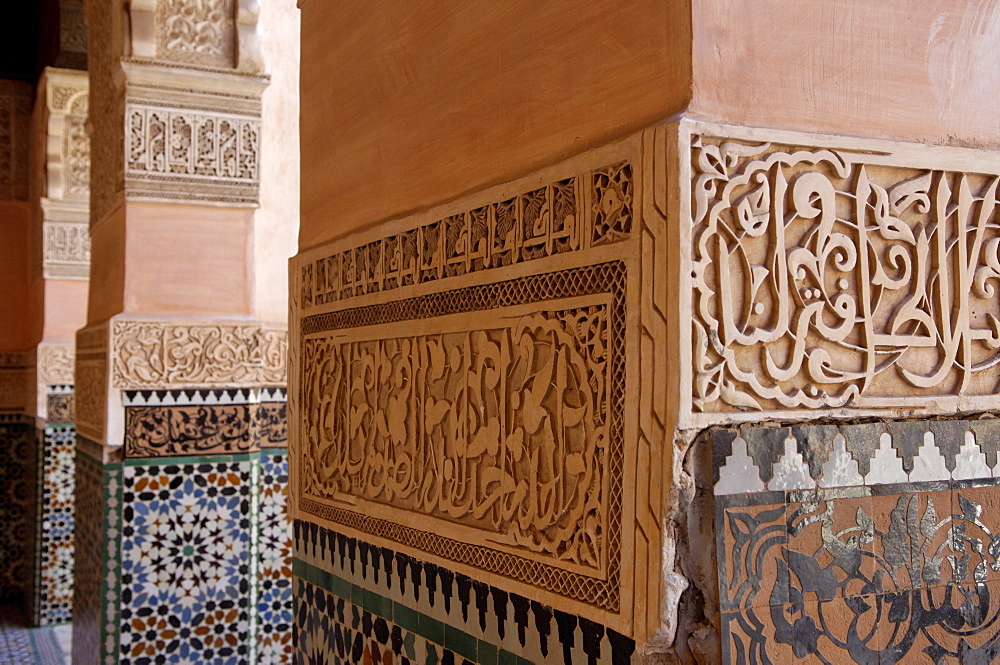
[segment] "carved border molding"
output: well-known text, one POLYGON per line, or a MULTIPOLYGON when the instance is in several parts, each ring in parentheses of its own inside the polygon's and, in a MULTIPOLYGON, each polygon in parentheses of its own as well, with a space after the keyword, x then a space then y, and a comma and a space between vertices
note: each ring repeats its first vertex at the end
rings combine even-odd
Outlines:
POLYGON ((819 410, 850 412, 953 412, 996 408, 1000 373, 1000 160, 996 153, 723 126, 682 121, 678 141, 682 221, 681 312, 691 312, 691 327, 682 327, 682 349, 692 349, 691 364, 683 368, 681 426, 699 426, 736 419, 807 417, 819 410))
POLYGON ((621 161, 439 219, 363 245, 349 248, 301 265, 301 310, 370 293, 383 292, 449 277, 497 269, 528 261, 587 249, 628 239, 632 227, 634 197, 633 166, 629 161, 621 161))

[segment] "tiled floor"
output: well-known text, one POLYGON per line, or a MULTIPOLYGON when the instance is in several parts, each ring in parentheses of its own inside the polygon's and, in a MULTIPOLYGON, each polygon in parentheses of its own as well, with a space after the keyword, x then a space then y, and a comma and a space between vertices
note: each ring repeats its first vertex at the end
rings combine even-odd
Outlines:
POLYGON ((26 628, 17 609, 9 607, 0 607, 0 663, 7 665, 68 665, 70 661, 70 648, 71 630, 69 624, 33 629, 26 628))

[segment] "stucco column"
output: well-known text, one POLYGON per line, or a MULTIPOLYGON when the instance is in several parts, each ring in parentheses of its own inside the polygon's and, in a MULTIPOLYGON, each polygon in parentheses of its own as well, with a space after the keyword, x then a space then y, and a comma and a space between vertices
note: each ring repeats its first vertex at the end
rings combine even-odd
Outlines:
POLYGON ((91 87, 96 91, 90 117, 93 154, 91 212, 93 267, 87 326, 77 334, 79 540, 91 546, 77 559, 79 620, 74 624, 74 658, 79 662, 136 662, 136 658, 166 654, 177 662, 277 662, 289 644, 288 528, 284 520, 286 326, 282 312, 284 280, 274 281, 290 251, 279 242, 261 246, 257 235, 293 234, 297 223, 296 167, 279 172, 268 165, 269 131, 279 138, 295 134, 295 97, 268 97, 272 73, 280 95, 295 85, 297 12, 287 1, 262 14, 255 3, 222 0, 197 4, 162 0, 158 2, 88 3, 91 87), (288 41, 289 49, 264 62, 267 40, 288 41))

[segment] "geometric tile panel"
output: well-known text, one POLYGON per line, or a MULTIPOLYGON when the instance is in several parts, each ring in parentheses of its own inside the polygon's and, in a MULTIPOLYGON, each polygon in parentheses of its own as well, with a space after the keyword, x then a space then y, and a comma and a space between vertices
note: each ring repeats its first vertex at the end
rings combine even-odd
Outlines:
POLYGON ((67 622, 72 619, 74 545, 74 516, 75 432, 72 425, 46 425, 39 452, 41 499, 37 507, 39 529, 37 533, 36 582, 39 586, 35 601, 35 625, 45 625, 67 622))
POLYGON ((73 648, 79 662, 92 663, 104 663, 100 659, 102 619, 101 615, 103 599, 101 588, 103 567, 102 556, 106 550, 101 546, 106 533, 103 516, 105 509, 102 494, 104 469, 99 462, 82 453, 78 453, 76 460, 75 489, 76 502, 76 543, 78 547, 74 585, 73 648))
POLYGON ((715 483, 716 541, 723 663, 777 663, 794 659, 809 662, 976 664, 995 662, 1000 655, 1000 478, 996 478, 997 420, 915 422, 781 428, 763 427, 715 431, 712 435, 715 483))
POLYGON ((35 523, 34 497, 35 493, 35 472, 36 464, 33 419, 10 415, 0 414, 0 523, 3 527, 0 531, 0 601, 27 603, 31 592, 32 566, 31 545, 34 541, 35 523))
POLYGON ((635 651, 634 641, 609 628, 402 553, 378 546, 299 520, 295 524, 295 663, 366 663, 435 665, 440 664, 523 665, 530 663, 627 664, 635 651))
POLYGON ((292 530, 287 508, 288 458, 287 451, 275 449, 261 451, 260 461, 258 553, 260 558, 256 621, 258 661, 262 665, 277 665, 291 662, 291 650, 293 609, 291 560, 292 530))
POLYGON ((128 464, 124 466, 121 560, 120 664, 125 665, 144 665, 162 660, 172 663, 217 663, 221 665, 237 665, 248 661, 250 618, 249 597, 250 577, 251 461, 246 457, 235 458, 221 456, 194 460, 163 460, 159 463, 136 465, 128 464))

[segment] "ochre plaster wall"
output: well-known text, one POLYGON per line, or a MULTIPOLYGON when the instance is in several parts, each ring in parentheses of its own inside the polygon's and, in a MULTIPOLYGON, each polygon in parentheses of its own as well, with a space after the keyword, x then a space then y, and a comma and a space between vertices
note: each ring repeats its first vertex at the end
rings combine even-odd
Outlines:
POLYGON ((76 331, 85 325, 87 316, 88 282, 84 280, 48 279, 44 281, 44 304, 43 339, 74 340, 76 331))
POLYGON ((404 212, 443 202, 465 192, 504 181, 621 136, 681 110, 689 97, 689 11, 685 0, 637 0, 586 3, 567 0, 541 3, 524 0, 473 0, 462 3, 398 0, 375 3, 332 3, 313 0, 303 3, 302 82, 302 163, 308 166, 302 186, 301 249, 404 212))
POLYGON ((165 204, 130 202, 127 207, 112 214, 92 230, 92 264, 103 266, 93 273, 88 321, 94 323, 119 313, 187 314, 220 317, 251 316, 253 281, 251 253, 253 210, 204 206, 165 204))
POLYGON ((39 323, 32 314, 36 309, 37 300, 30 268, 32 211, 29 203, 17 201, 0 201, 0 350, 21 351, 37 343, 39 323))
POLYGON ((993 109, 1000 80, 1000 62, 995 55, 1000 44, 1000 5, 989 0, 886 0, 879 2, 863 0, 702 0, 692 3, 693 46, 693 95, 690 111, 726 123, 990 148, 1000 148, 1000 124, 993 109))

